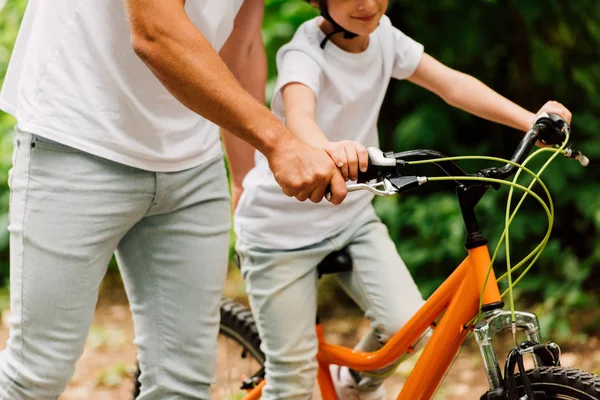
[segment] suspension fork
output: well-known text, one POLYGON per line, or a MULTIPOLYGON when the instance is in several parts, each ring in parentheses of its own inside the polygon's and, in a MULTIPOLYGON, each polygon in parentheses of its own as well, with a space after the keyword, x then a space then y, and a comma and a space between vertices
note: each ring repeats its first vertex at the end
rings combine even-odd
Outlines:
MULTIPOLYGON (((482 356, 491 391, 503 387, 503 379, 496 352, 493 346, 493 339, 495 335, 503 332, 510 331, 512 322, 511 312, 497 309, 483 313, 483 318, 474 326, 474 335, 482 356)), ((517 329, 522 332, 527 336, 528 340, 537 343, 541 343, 541 337, 539 323, 536 315, 532 313, 516 311, 515 316, 517 329)), ((536 368, 541 366, 541 362, 537 356, 533 356, 536 368)))

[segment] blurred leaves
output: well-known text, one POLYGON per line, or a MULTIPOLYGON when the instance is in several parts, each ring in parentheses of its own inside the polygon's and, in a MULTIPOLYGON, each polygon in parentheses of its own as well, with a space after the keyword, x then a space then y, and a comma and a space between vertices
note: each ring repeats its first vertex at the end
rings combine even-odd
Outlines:
POLYGON ((87 339, 87 343, 91 348, 96 349, 105 347, 109 347, 118 349, 122 347, 126 344, 127 338, 125 332, 121 329, 97 325, 93 325, 90 329, 87 339))
MULTIPOLYGON (((434 2, 415 2, 411 0, 391 0, 388 15, 396 27, 424 45, 427 52, 451 67, 473 75, 503 95, 535 113, 547 100, 559 100, 573 112, 574 144, 590 157, 592 163, 600 161, 600 58, 600 8, 595 0, 578 1, 552 0, 541 2, 509 0, 446 0, 434 2)), ((578 310, 585 311, 596 305, 600 274, 600 189, 598 168, 591 167, 584 169, 577 163, 559 157, 542 176, 553 196, 556 208, 556 219, 552 239, 538 263, 518 287, 520 302, 541 304, 538 310, 545 327, 565 337, 578 310)), ((449 155, 488 155, 509 158, 519 139, 519 133, 472 116, 448 106, 434 95, 406 82, 392 82, 381 113, 379 126, 382 149, 399 151, 417 148, 432 148, 449 155)), ((465 256, 462 219, 450 185, 439 184, 422 188, 402 197, 377 198, 375 204, 402 256, 414 275, 424 295, 429 295, 465 256)), ((296 26, 315 14, 301 2, 268 1, 264 32, 270 65, 270 79, 275 77, 274 61, 277 48, 289 39, 296 26)), ((512 259, 517 262, 535 248, 545 234, 547 220, 539 204, 531 199, 525 202, 511 228, 512 259)), ((493 249, 503 229, 507 189, 490 192, 478 206, 479 222, 493 249)), ((460 164, 467 172, 491 165, 466 160, 460 164)), ((506 269, 502 250, 496 264, 498 274, 506 269)), ((532 163, 534 170, 542 165, 542 160, 532 163)), ((434 168, 426 174, 440 174, 434 168)))
POLYGON ((97 376, 96 383, 98 386, 111 387, 116 387, 120 386, 125 379, 131 379, 131 374, 132 366, 124 362, 119 362, 107 368, 97 376))
MULTIPOLYGON (((592 0, 578 2, 554 1, 539 2, 508 0, 486 1, 443 1, 426 4, 405 0, 391 2, 388 14, 395 25, 412 37, 424 44, 427 52, 452 67, 471 74, 504 95, 531 111, 537 111, 546 101, 555 99, 566 105, 574 114, 573 127, 575 147, 583 150, 593 162, 599 162, 600 106, 600 6, 592 0)), ((566 337, 577 311, 593 310, 597 303, 599 270, 600 190, 598 169, 593 167, 585 169, 575 162, 559 158, 542 176, 552 194, 556 208, 556 221, 551 242, 536 266, 519 285, 518 292, 523 301, 542 304, 539 310, 545 327, 566 337)), ((394 82, 382 111, 380 134, 383 149, 433 148, 449 155, 481 154, 509 158, 520 136, 513 131, 467 115, 442 104, 433 97, 417 93, 406 83, 394 82)), ((461 222, 457 205, 453 211, 449 204, 455 201, 452 192, 428 189, 414 192, 411 197, 377 200, 376 208, 389 227, 403 257, 415 275, 422 290, 427 294, 441 281, 464 256, 461 222)), ((545 215, 536 202, 526 201, 511 228, 512 259, 518 260, 530 252, 544 236, 546 224, 545 215)), ((481 229, 494 247, 502 230, 507 190, 489 193, 478 209, 481 229)), ((498 273, 505 270, 505 261, 502 253, 496 264, 498 273)), ((465 171, 475 171, 480 165, 469 167, 465 164, 465 171)))
MULTIPOLYGON (((8 179, 8 172, 12 164, 12 130, 15 124, 14 118, 7 114, 0 112, 0 285, 5 284, 8 278, 9 267, 8 258, 8 202, 9 198, 8 179)), ((5 2, 0 1, 0 86, 3 84, 13 46, 16 39, 18 30, 27 2, 23 0, 9 0, 5 2)))
MULTIPOLYGON (((388 15, 395 26, 424 45, 427 52, 449 66, 472 75, 529 110, 536 111, 548 100, 559 100, 573 112, 574 144, 590 157, 592 165, 585 170, 575 162, 559 158, 542 176, 552 193, 556 207, 555 228, 550 243, 536 266, 517 288, 520 304, 537 304, 543 326, 567 337, 572 322, 579 314, 597 308, 600 277, 600 170, 594 166, 600 159, 600 40, 600 9, 597 0, 568 1, 564 0, 529 1, 505 0, 442 0, 434 2, 416 2, 412 0, 391 0, 388 15)), ((407 82, 392 82, 381 112, 379 125, 382 149, 399 151, 415 148, 432 148, 449 155, 489 155, 509 158, 520 136, 517 132, 480 119, 448 106, 434 95, 407 82)), ((449 185, 427 185, 403 197, 377 198, 375 205, 424 294, 428 296, 465 256, 463 230, 459 209, 449 185)), ((318 13, 305 1, 267 0, 263 33, 268 56, 270 88, 276 76, 275 56, 278 48, 289 40, 299 25, 318 13)), ((514 261, 524 257, 537 245, 545 233, 546 221, 544 213, 536 202, 528 200, 524 204, 511 229, 511 245, 514 261)), ((7 206, 8 202, 7 173, 10 166, 12 117, 0 113, 0 277, 4 282, 8 275, 7 206)), ((0 14, 0 83, 4 76, 21 17, 26 5, 26 0, 9 0, 0 14)), ((478 207, 479 222, 493 249, 502 231, 507 190, 489 192, 478 207)), ((460 166, 471 172, 490 164, 465 160, 460 166)), ((586 323, 589 331, 599 331, 600 322, 594 318, 586 323)), ((502 254, 497 261, 498 272, 503 272, 505 261, 502 254)), ((427 175, 440 173, 433 168, 425 171, 427 175)))

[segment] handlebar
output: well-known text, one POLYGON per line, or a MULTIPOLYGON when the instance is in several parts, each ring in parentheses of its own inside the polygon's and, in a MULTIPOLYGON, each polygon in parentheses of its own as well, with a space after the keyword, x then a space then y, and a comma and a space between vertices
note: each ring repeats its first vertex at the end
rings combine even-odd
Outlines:
MULTIPOLYGON (((535 122, 533 127, 525 136, 519 144, 510 161, 520 165, 526 158, 537 141, 545 145, 549 145, 554 146, 562 144, 571 131, 570 125, 557 115, 543 113, 535 122)), ((506 179, 515 174, 518 167, 512 164, 506 164, 505 167, 486 169, 479 172, 479 176, 500 179, 506 179)), ((583 166, 587 166, 590 162, 580 151, 574 151, 569 147, 567 157, 579 160, 583 166)))
MULTIPOLYGON (((402 176, 400 170, 412 161, 434 160, 446 158, 445 154, 432 150, 425 149, 408 151, 397 153, 384 153, 380 150, 375 148, 369 148, 369 166, 366 172, 359 174, 357 184, 348 185, 348 191, 366 189, 378 195, 390 195, 405 191, 427 182, 427 177, 407 176, 402 176), (373 184, 368 182, 378 178, 378 183, 373 184)), ((570 125, 556 115, 544 113, 537 118, 531 130, 526 133, 513 154, 510 161, 521 165, 537 142, 543 145, 556 146, 561 145, 571 133, 570 125)), ((510 163, 500 167, 483 169, 474 174, 470 175, 465 172, 453 162, 448 160, 442 160, 434 162, 446 175, 455 177, 472 176, 505 180, 515 174, 518 167, 510 163)), ((579 151, 572 150, 569 142, 565 149, 565 157, 578 160, 583 166, 589 165, 589 160, 579 151)), ((492 185, 485 182, 456 179, 457 184, 466 186, 481 185, 492 185)))

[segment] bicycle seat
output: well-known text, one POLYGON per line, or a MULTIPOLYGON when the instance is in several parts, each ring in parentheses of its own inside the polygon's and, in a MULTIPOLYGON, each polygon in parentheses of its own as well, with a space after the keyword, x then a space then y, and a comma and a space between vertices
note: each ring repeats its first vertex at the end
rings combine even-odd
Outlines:
POLYGON ((329 254, 318 264, 317 269, 319 277, 326 274, 332 274, 351 271, 352 269, 352 259, 349 253, 346 248, 342 248, 344 249, 334 251, 329 254))

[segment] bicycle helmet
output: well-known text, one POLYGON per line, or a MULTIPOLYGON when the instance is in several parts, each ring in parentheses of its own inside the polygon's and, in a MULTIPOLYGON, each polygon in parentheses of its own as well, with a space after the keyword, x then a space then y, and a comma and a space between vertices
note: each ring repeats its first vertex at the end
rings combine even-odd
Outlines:
POLYGON ((338 33, 343 33, 345 39, 352 39, 358 36, 358 35, 345 29, 334 20, 329 13, 327 5, 327 0, 318 0, 318 4, 321 15, 324 18, 332 24, 334 28, 334 31, 330 33, 324 38, 320 44, 320 48, 324 49, 325 46, 330 37, 338 33))

